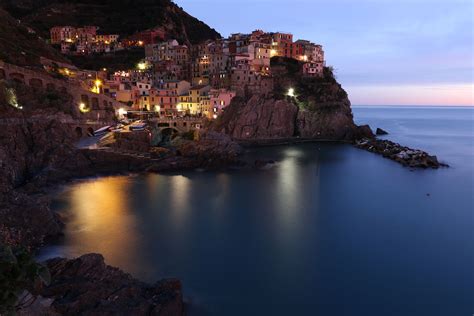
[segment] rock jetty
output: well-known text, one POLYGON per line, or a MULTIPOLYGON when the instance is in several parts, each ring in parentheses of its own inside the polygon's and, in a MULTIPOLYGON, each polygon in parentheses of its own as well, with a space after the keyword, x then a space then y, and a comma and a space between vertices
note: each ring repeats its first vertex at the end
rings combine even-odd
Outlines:
POLYGON ((355 142, 355 147, 362 149, 378 154, 395 161, 405 166, 413 168, 431 168, 436 169, 440 167, 446 167, 449 165, 439 162, 436 156, 430 155, 424 151, 410 148, 388 140, 374 139, 364 138, 355 142))

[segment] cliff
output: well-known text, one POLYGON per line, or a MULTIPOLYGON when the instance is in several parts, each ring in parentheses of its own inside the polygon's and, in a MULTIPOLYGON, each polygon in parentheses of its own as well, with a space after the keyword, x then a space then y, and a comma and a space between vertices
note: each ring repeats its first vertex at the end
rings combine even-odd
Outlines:
POLYGON ((264 140, 285 139, 297 137, 308 139, 337 140, 351 141, 365 136, 372 137, 372 133, 368 127, 357 127, 354 122, 348 95, 334 77, 332 70, 326 67, 322 78, 304 78, 301 73, 301 66, 297 61, 284 58, 273 58, 271 67, 273 75, 274 85, 273 92, 268 94, 255 94, 244 97, 234 98, 221 117, 210 125, 210 129, 223 132, 238 140, 264 140), (292 88, 295 96, 288 96, 288 92, 292 88))

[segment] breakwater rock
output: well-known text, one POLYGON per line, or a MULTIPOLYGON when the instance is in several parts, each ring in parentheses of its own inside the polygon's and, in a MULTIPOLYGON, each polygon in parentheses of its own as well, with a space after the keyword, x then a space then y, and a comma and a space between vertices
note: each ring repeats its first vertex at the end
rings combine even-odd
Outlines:
POLYGON ((363 149, 378 154, 395 161, 405 166, 415 168, 432 168, 436 169, 440 167, 446 167, 449 165, 439 162, 436 156, 430 155, 424 151, 410 148, 388 140, 374 139, 365 138, 360 140, 356 141, 355 146, 358 148, 363 149))

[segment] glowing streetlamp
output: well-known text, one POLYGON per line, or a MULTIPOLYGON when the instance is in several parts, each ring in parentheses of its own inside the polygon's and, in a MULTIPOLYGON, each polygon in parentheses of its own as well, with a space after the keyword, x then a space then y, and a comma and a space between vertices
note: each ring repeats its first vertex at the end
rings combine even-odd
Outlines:
POLYGON ((86 105, 84 102, 81 102, 79 105, 79 109, 81 113, 88 113, 90 110, 86 105))
POLYGON ((100 94, 100 86, 102 85, 102 81, 98 79, 97 78, 94 82, 94 85, 91 90, 93 93, 100 94))
POLYGON ((147 69, 147 65, 146 62, 140 62, 140 64, 139 62, 137 66, 138 68, 138 69, 142 71, 147 69))
POLYGON ((289 88, 287 94, 287 96, 293 97, 295 96, 295 92, 294 88, 289 88))

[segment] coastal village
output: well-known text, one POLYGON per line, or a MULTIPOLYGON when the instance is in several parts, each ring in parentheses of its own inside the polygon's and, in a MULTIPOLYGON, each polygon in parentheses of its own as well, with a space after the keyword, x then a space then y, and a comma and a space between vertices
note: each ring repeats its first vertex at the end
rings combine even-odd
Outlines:
MULTIPOLYGON (((244 200, 262 195, 262 203, 293 209, 287 200, 298 200, 300 188, 327 187, 318 181, 299 179, 303 172, 320 177, 320 164, 330 163, 332 170, 338 170, 341 181, 347 178, 347 169, 337 169, 337 162, 347 160, 333 142, 348 144, 396 162, 410 169, 448 167, 434 155, 377 137, 388 133, 378 127, 374 134, 370 126, 356 124, 348 95, 326 62, 322 45, 294 37, 291 33, 256 30, 248 34, 235 33, 224 39, 217 31, 187 13, 171 0, 97 1, 85 0, 13 1, 0 7, 0 219, 0 294, 6 287, 6 295, 0 295, 0 314, 45 315, 119 314, 124 315, 186 315, 190 304, 184 297, 182 280, 169 278, 149 284, 107 264, 100 249, 75 259, 49 258, 40 264, 39 254, 44 247, 70 238, 68 227, 88 231, 70 221, 77 215, 56 212, 53 202, 59 189, 77 179, 95 179, 102 176, 121 175, 128 178, 140 173, 172 173, 177 182, 166 182, 145 177, 153 191, 139 185, 109 182, 101 189, 96 186, 82 198, 68 192, 78 203, 84 203, 88 220, 97 225, 94 213, 112 215, 103 219, 104 232, 89 239, 94 244, 102 242, 110 250, 110 230, 121 235, 115 242, 120 253, 116 260, 137 261, 133 253, 157 251, 151 243, 138 243, 129 233, 129 228, 158 231, 165 237, 179 241, 178 250, 188 246, 179 229, 188 229, 188 214, 201 217, 202 213, 188 210, 188 205, 208 201, 219 210, 210 215, 229 213, 225 204, 242 201, 237 195, 227 202, 222 197, 239 193, 228 179, 242 170, 235 182, 242 184, 244 200), (122 225, 139 206, 130 197, 142 191, 160 211, 150 212, 155 220, 164 214, 179 223, 164 231, 151 220, 122 225), (265 190, 261 195, 251 191, 257 186, 268 187, 255 181, 254 172, 277 184, 274 198, 265 190), (206 178, 217 180, 214 187, 193 180, 209 169, 206 178), (309 154, 300 154, 290 145, 311 142, 326 143, 304 146, 309 154), (258 146, 284 146, 285 152, 269 150, 256 155, 258 146), (105 199, 111 211, 90 205, 94 199, 105 199), (160 212, 169 205, 177 208, 176 217, 160 212), (168 204, 153 192, 175 199, 168 204), (221 186, 232 194, 217 192, 221 186), (180 233, 172 238, 173 231, 180 233)), ((212 223, 212 238, 224 246, 228 240, 214 237, 225 229, 237 226, 232 215, 220 230, 212 223)), ((375 161, 361 155, 368 171, 374 171, 375 161)), ((140 267, 140 271, 160 269, 161 263, 140 267)), ((264 211, 262 221, 267 226, 269 213, 264 211)), ((235 271, 246 273, 237 262, 235 271)), ((270 222, 281 222, 277 213, 270 222)), ((167 255, 157 250, 160 260, 167 255)), ((199 229, 193 238, 208 229, 199 229)), ((209 245, 201 252, 208 256, 209 245)), ((239 213, 246 204, 238 204, 239 213)), ((219 288, 223 297, 231 297, 219 288)), ((235 240, 242 240, 240 231, 235 240)))
MULTIPOLYGON (((208 40, 196 45, 186 45, 175 39, 166 39, 166 33, 160 29, 144 31, 122 39, 116 34, 100 34, 97 26, 85 26, 78 28, 67 26, 56 26, 50 29, 50 43, 58 47, 63 54, 78 55, 110 54, 133 47, 143 47, 145 52, 143 60, 137 63, 133 69, 109 71, 105 64, 102 70, 94 72, 71 69, 65 67, 58 70, 68 78, 79 80, 82 86, 94 93, 106 95, 123 104, 118 114, 120 117, 132 113, 154 117, 200 117, 212 120, 222 114, 235 96, 244 96, 250 93, 267 93, 273 90, 273 82, 270 64, 271 58, 277 56, 295 59, 302 63, 302 76, 315 77, 322 77, 325 64, 323 47, 307 40, 293 40, 293 34, 278 32, 267 32, 256 30, 249 34, 236 33, 224 39, 208 40)), ((81 106, 81 111, 88 111, 89 105, 85 102, 81 106)))

